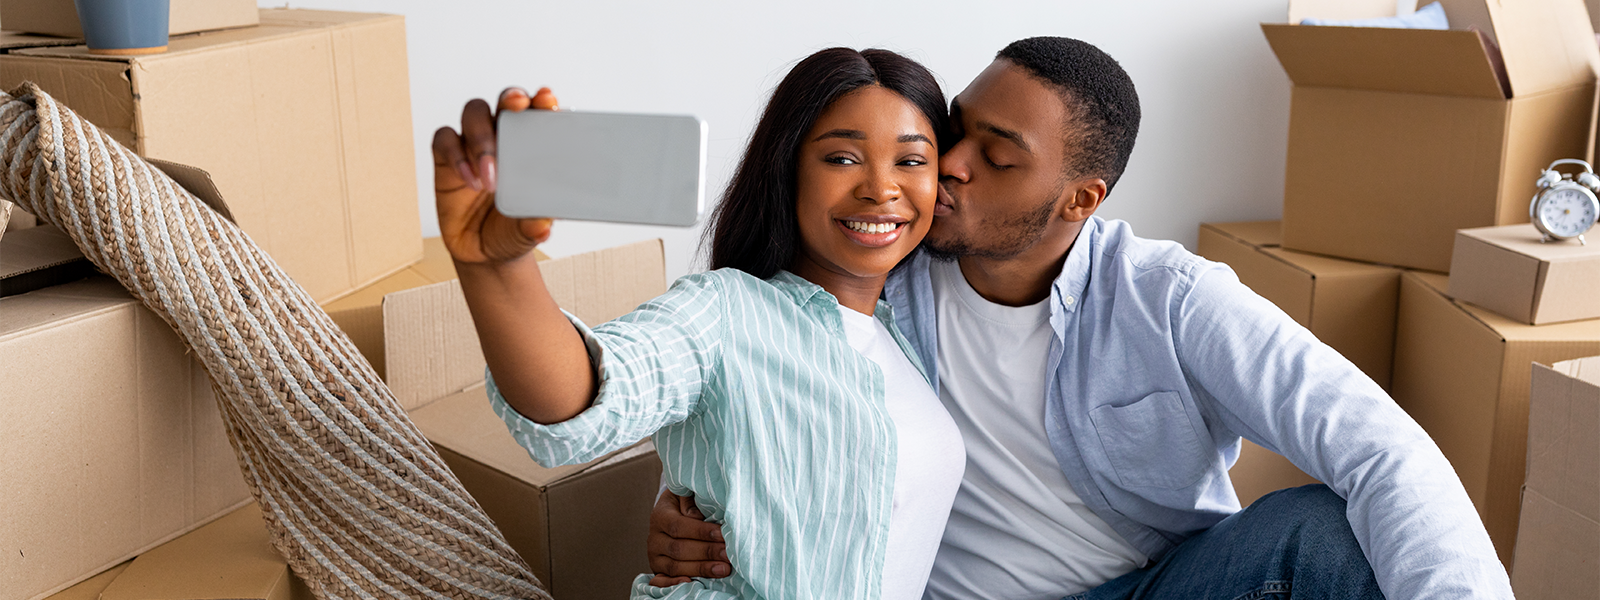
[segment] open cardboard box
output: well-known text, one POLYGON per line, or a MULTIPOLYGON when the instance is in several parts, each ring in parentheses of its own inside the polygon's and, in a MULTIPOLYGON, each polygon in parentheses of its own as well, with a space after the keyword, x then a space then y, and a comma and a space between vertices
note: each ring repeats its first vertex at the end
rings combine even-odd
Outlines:
POLYGON ((13 47, 0 54, 0 89, 8 90, 30 80, 142 157, 169 160, 207 170, 228 199, 240 227, 321 304, 333 300, 416 262, 422 255, 404 21, 400 16, 303 10, 259 10, 260 26, 175 37, 167 53, 134 57, 93 55, 83 46, 13 47))
POLYGON ((1588 247, 1573 240, 1543 243, 1541 234, 1530 224, 1462 230, 1457 232, 1451 272, 1449 293, 1455 298, 1476 304, 1518 321, 1534 325, 1585 319, 1600 318, 1600 244, 1588 247))
MULTIPOLYGON (((169 0, 169 36, 219 29, 254 26, 259 23, 256 0, 169 0)), ((73 38, 83 38, 83 32, 73 0, 7 0, 0 4, 0 26, 7 30, 73 38)))
POLYGON ((1545 365, 1533 364, 1528 431, 1527 478, 1522 494, 1522 506, 1512 581, 1515 594, 1525 600, 1600 598, 1600 356, 1545 365))
MULTIPOLYGON (((382 303, 387 380, 393 392, 450 467, 556 598, 571 599, 625 597, 635 575, 648 571, 644 549, 649 513, 659 489, 660 462, 648 440, 584 465, 544 468, 533 462, 490 407, 483 386, 485 362, 458 280, 451 280, 387 294, 382 303)), ((560 306, 592 325, 615 318, 666 290, 662 242, 654 240, 539 263, 546 285, 560 306)))
POLYGON ((1426 430, 1452 464, 1480 514, 1503 563, 1513 569, 1512 552, 1516 542, 1521 493, 1528 459, 1530 380, 1534 363, 1548 364, 1600 354, 1600 319, 1538 326, 1519 323, 1482 308, 1451 299, 1445 292, 1449 287, 1447 276, 1409 271, 1402 278, 1396 342, 1393 394, 1397 402, 1426 430))
MULTIPOLYGON (((1262 24, 1266 38, 1293 83, 1283 217, 1283 246, 1290 249, 1440 272, 1447 271, 1456 229, 1528 222, 1527 208, 1539 172, 1556 158, 1590 158, 1594 136, 1595 72, 1600 56, 1583 0, 1442 0, 1452 28, 1446 31, 1262 24), (1503 58, 1504 80, 1497 73, 1497 56, 1503 58)), ((1348 18, 1393 16, 1394 2, 1327 0, 1290 0, 1291 22, 1310 16, 1348 18)))

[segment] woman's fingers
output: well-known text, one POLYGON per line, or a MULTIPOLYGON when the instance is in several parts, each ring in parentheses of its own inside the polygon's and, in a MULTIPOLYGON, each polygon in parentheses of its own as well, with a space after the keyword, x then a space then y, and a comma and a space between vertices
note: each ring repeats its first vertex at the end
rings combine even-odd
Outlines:
POLYGON ((557 98, 548 87, 541 87, 530 100, 530 107, 543 110, 558 110, 558 105, 557 98))
POLYGON ((462 140, 455 130, 449 127, 441 127, 435 133, 432 145, 435 171, 435 193, 453 192, 464 186, 476 190, 481 189, 462 147, 462 140))
POLYGON ((506 111, 519 112, 525 110, 530 107, 531 101, 531 97, 526 90, 520 87, 513 86, 504 89, 501 93, 497 102, 496 110, 496 114, 506 111))
POLYGON ((494 192, 496 180, 494 159, 497 147, 493 117, 489 105, 481 99, 474 99, 465 106, 462 113, 461 128, 462 143, 466 156, 481 184, 477 189, 494 192))

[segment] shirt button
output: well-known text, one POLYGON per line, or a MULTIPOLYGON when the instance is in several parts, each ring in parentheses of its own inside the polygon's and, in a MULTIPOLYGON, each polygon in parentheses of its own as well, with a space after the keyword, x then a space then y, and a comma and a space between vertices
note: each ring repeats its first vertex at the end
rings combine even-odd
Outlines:
POLYGON ((1075 300, 1075 298, 1070 296, 1068 296, 1064 298, 1065 305, 1066 304, 1070 306, 1070 305, 1074 304, 1075 300))

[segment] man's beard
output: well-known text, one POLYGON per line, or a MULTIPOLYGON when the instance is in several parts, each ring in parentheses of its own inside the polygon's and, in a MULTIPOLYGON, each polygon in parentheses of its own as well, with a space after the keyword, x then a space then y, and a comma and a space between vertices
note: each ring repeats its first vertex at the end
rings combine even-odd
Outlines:
POLYGON ((926 237, 921 247, 934 259, 947 262, 963 257, 973 257, 998 260, 1009 259, 1036 245, 1044 236, 1051 220, 1055 214, 1056 202, 1059 198, 1061 190, 1057 190, 1028 213, 996 221, 987 220, 978 224, 979 234, 989 231, 995 232, 989 243, 980 245, 969 239, 936 240, 926 237))

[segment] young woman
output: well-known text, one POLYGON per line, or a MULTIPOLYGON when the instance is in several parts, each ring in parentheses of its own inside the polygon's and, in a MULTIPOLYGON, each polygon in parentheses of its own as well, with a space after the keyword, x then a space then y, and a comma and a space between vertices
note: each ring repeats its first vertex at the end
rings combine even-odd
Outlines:
MULTIPOLYGON (((933 76, 920 65, 891 51, 833 48, 802 60, 776 88, 709 228, 712 271, 683 277, 668 292, 620 318, 590 329, 559 311, 528 251, 549 234, 549 220, 512 220, 493 211, 493 136, 487 104, 475 101, 464 113, 462 138, 444 129, 436 141, 438 206, 444 239, 454 258, 488 360, 490 397, 519 442, 543 465, 586 462, 653 433, 669 487, 681 496, 691 494, 709 520, 722 523, 733 576, 653 589, 644 574, 634 584, 634 598, 920 598, 966 461, 959 432, 928 383, 879 296, 888 272, 918 244, 930 226, 937 189, 938 143, 947 123, 944 99, 933 76)), ((514 92, 501 106, 517 110, 529 100, 514 92)), ((552 108, 553 100, 542 90, 532 104, 552 108)))

